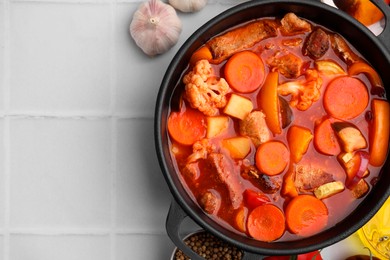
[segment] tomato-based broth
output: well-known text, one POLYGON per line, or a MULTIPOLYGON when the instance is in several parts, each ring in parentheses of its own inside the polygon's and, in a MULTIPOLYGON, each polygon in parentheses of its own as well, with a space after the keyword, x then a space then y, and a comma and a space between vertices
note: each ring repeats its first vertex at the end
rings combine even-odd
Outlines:
POLYGON ((258 240, 267 242, 293 240, 313 235, 333 226, 352 212, 379 179, 379 172, 387 156, 389 129, 389 107, 382 82, 376 71, 367 62, 345 39, 323 27, 289 13, 281 18, 264 18, 240 25, 211 39, 194 53, 175 91, 181 91, 179 95, 174 95, 167 126, 170 139, 170 152, 183 185, 199 207, 218 223, 229 229, 258 240))

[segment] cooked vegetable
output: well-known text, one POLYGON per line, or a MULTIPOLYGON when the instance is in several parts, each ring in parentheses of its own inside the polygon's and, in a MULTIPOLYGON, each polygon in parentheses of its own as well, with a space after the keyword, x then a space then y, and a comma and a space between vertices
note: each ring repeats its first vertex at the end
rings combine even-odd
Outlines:
POLYGON ((265 117, 267 124, 269 128, 273 134, 279 134, 282 132, 280 116, 279 111, 279 102, 277 90, 278 84, 278 72, 270 72, 267 77, 257 96, 258 101, 258 105, 263 111, 266 117, 265 117))
MULTIPOLYGON (((344 11, 359 21, 363 24, 367 26, 371 25, 379 21, 383 17, 383 13, 372 3, 368 0, 332 0, 338 8, 344 11)), ((390 0, 383 0, 389 5, 390 0)))
POLYGON ((217 136, 227 130, 229 122, 229 117, 225 116, 215 116, 213 117, 208 117, 206 118, 207 124, 207 135, 206 133, 207 138, 211 138, 217 136))
POLYGON ((368 167, 369 159, 369 154, 363 151, 359 151, 354 153, 351 159, 345 162, 346 158, 342 159, 338 158, 345 171, 347 175, 346 181, 345 184, 348 189, 352 189, 365 175, 367 171, 368 167))
POLYGON ((289 152, 286 146, 282 142, 276 141, 269 141, 262 144, 257 148, 255 159, 256 161, 256 165, 260 171, 266 174, 271 176, 276 175, 282 173, 284 169, 285 169, 289 162, 289 152))
POLYGON ((246 189, 243 194, 243 198, 245 203, 247 207, 251 210, 257 207, 265 204, 270 203, 270 199, 264 194, 259 192, 254 191, 250 189, 246 189))
POLYGON ((247 208, 243 207, 240 207, 237 212, 235 216, 235 224, 238 229, 239 230, 244 233, 246 232, 246 221, 248 213, 248 212, 247 208))
POLYGON ((319 76, 317 71, 313 69, 307 69, 305 76, 305 80, 288 81, 282 84, 277 87, 278 94, 285 96, 291 95, 290 105, 302 111, 307 110, 313 103, 319 99, 321 94, 320 91, 322 84, 322 78, 319 76))
POLYGON ((290 151, 290 155, 292 160, 294 163, 298 163, 302 158, 305 153, 306 153, 310 143, 313 138, 313 134, 311 133, 310 129, 300 126, 294 125, 289 128, 289 129, 287 133, 287 139, 290 151))
POLYGON ((224 109, 224 113, 231 116, 242 120, 245 119, 248 114, 253 110, 253 106, 252 101, 242 96, 236 94, 232 94, 227 104, 224 109))
POLYGON ((225 107, 227 100, 226 96, 231 90, 227 82, 222 78, 218 79, 215 75, 214 71, 210 64, 207 60, 201 60, 196 63, 195 67, 183 77, 183 82, 185 85, 185 94, 186 98, 192 107, 198 109, 206 115, 209 116, 213 116, 218 114, 220 108, 225 107))
POLYGON ((202 47, 195 51, 192 55, 190 59, 190 64, 191 66, 195 66, 196 63, 201 60, 206 60, 210 61, 212 59, 212 55, 210 51, 206 46, 202 46, 202 47))
POLYGON ((251 142, 249 138, 240 136, 236 136, 238 137, 234 137, 222 140, 222 147, 223 147, 229 151, 231 157, 235 159, 242 159, 246 157, 246 155, 250 152, 251 146, 251 142))
POLYGON ((286 128, 292 123, 293 119, 293 112, 289 104, 283 97, 279 96, 279 108, 281 119, 282 128, 284 129, 286 128))
POLYGON ((292 163, 291 165, 285 174, 283 178, 283 184, 281 192, 281 194, 283 197, 292 198, 298 196, 298 192, 296 187, 295 185, 294 178, 295 170, 292 163))
POLYGON ((389 141, 390 125, 390 106, 387 101, 383 100, 374 99, 371 104, 372 114, 372 121, 370 121, 369 142, 370 164, 374 166, 381 166, 386 159, 387 154, 388 150, 389 141))
POLYGON ((364 111, 368 104, 369 96, 367 89, 364 83, 359 79, 347 76, 342 76, 336 78, 329 83, 325 91, 323 100, 323 104, 325 109, 329 115, 336 118, 345 120, 354 118, 360 114, 364 111))
POLYGON ((288 203, 285 211, 287 227, 291 232, 301 236, 309 236, 314 234, 318 232, 323 229, 326 225, 328 221, 328 210, 325 204, 320 200, 313 196, 309 195, 300 195, 295 197, 288 203))
POLYGON ((319 60, 315 61, 315 67, 320 74, 324 76, 333 76, 346 75, 346 73, 342 67, 340 65, 333 61, 323 60, 319 60))
POLYGON ((365 138, 361 132, 356 126, 351 123, 347 122, 335 122, 331 124, 331 125, 340 141, 342 147, 344 151, 348 152, 352 152, 357 150, 366 148, 367 147, 367 143, 365 138))
POLYGON ((197 141, 205 137, 206 131, 205 116, 201 113, 193 109, 188 108, 183 112, 172 112, 169 117, 167 125, 170 136, 176 141, 184 145, 191 145, 197 141))
POLYGON ((335 155, 339 154, 341 150, 340 147, 339 143, 336 136, 331 124, 332 120, 328 117, 324 117, 321 121, 317 122, 314 129, 314 145, 317 150, 321 153, 328 155, 335 155))
POLYGON ((272 204, 264 204, 266 205, 259 206, 250 212, 247 223, 247 229, 250 236, 256 239, 261 241, 270 242, 275 240, 281 237, 285 231, 285 218, 282 211, 279 208, 272 204))
POLYGON ((243 93, 247 93, 252 92, 260 87, 260 85, 264 80, 265 75, 265 71, 263 63, 261 59, 258 55, 251 51, 244 51, 237 53, 230 57, 225 66, 224 73, 226 79, 230 86, 237 91, 243 93))
POLYGON ((385 92, 385 91, 382 80, 378 74, 370 65, 363 61, 358 61, 354 63, 348 68, 348 74, 351 76, 357 75, 361 73, 365 74, 369 80, 372 86, 371 89, 371 93, 376 95, 383 96, 385 92))
POLYGON ((315 196, 319 199, 324 199, 332 196, 344 190, 344 184, 340 181, 333 181, 335 182, 330 182, 322 185, 315 189, 314 192, 315 196))

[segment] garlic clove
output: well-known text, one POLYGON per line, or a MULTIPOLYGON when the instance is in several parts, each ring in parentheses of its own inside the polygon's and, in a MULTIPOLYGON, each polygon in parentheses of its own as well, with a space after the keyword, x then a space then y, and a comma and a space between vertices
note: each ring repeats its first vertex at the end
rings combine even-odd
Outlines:
POLYGON ((182 30, 182 23, 173 7, 159 0, 150 0, 147 2, 142 3, 134 14, 130 26, 130 33, 137 45, 141 48, 143 52, 150 56, 153 56, 164 53, 170 49, 178 42, 180 34, 182 30))
POLYGON ((207 4, 207 0, 169 0, 169 4, 171 4, 174 8, 183 12, 196 12, 200 10, 207 4))

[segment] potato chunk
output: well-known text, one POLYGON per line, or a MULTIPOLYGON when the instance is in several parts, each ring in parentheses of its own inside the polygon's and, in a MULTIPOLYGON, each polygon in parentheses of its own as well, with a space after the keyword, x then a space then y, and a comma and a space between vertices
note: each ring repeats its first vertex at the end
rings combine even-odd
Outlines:
POLYGON ((234 137, 222 140, 222 146, 229 151, 231 157, 235 159, 242 159, 246 157, 250 151, 251 147, 251 141, 250 139, 246 137, 238 136, 239 137, 234 137))
POLYGON ((228 127, 229 122, 229 118, 226 116, 215 116, 211 117, 207 117, 207 138, 211 138, 216 136, 224 132, 228 127))
POLYGON ((253 106, 252 101, 246 98, 236 94, 232 94, 225 108, 224 109, 224 113, 231 116, 242 120, 253 110, 253 106))

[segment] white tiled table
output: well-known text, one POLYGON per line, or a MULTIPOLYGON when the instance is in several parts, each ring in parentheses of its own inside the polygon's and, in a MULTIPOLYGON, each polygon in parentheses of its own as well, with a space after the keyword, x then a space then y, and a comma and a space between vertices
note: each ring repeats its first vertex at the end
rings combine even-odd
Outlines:
MULTIPOLYGON (((169 259, 174 246, 165 233, 165 220, 171 200, 171 196, 158 166, 153 139, 153 127, 154 105, 159 86, 168 64, 179 47, 200 25, 222 11, 242 1, 226 0, 213 0, 200 12, 192 14, 179 14, 183 22, 183 30, 178 44, 166 54, 153 58, 147 58, 135 45, 127 31, 132 15, 141 1, 89 0, 0 0, 0 260, 79 260, 169 259)), ((341 259, 355 251, 356 237, 352 237, 330 248, 323 250, 324 259, 341 259)), ((185 228, 189 231, 198 228, 189 221, 185 228)))

